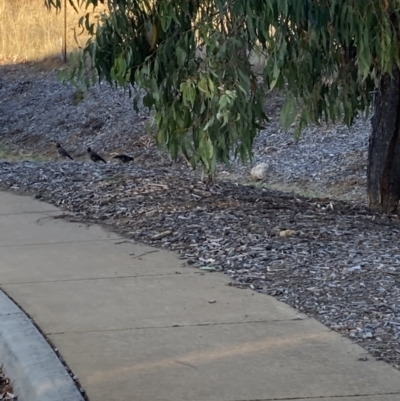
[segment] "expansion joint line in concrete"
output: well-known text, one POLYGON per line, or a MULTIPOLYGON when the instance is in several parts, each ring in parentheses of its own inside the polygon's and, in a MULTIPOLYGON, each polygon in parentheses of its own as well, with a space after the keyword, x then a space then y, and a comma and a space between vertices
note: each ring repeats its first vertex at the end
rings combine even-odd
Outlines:
POLYGON ((211 326, 230 325, 245 324, 266 323, 268 324, 273 323, 294 322, 307 320, 302 318, 292 318, 294 319, 258 320, 241 321, 231 322, 220 322, 206 323, 173 325, 155 326, 132 327, 130 328, 120 328, 97 330, 91 330, 56 332, 49 332, 45 335, 55 335, 74 334, 78 334, 104 332, 127 331, 139 330, 156 329, 179 328, 198 327, 211 326))
POLYGON ((89 243, 107 241, 114 241, 117 239, 115 238, 105 238, 101 239, 92 240, 66 241, 54 242, 36 243, 22 244, 8 245, 0 246, 0 248, 13 248, 17 247, 34 246, 52 245, 65 244, 85 243, 89 243))
MULTIPOLYGON (((400 395, 400 391, 398 392, 393 392, 377 393, 373 394, 369 393, 363 394, 338 395, 320 396, 300 397, 268 398, 258 399, 232 400, 229 401, 287 401, 308 400, 313 400, 322 401, 326 399, 338 399, 339 401, 344 398, 348 399, 354 398, 354 401, 357 401, 357 398, 362 397, 371 397, 395 395, 400 395)), ((372 398, 371 401, 375 401, 372 398)))
MULTIPOLYGON (((15 216, 29 214, 40 214, 51 213, 55 213, 59 211, 50 210, 52 211, 32 211, 28 212, 10 213, 0 213, 0 217, 5 216, 15 216)), ((51 217, 50 215, 49 217, 51 217)))
POLYGON ((117 276, 95 277, 84 278, 68 279, 53 280, 41 281, 17 282, 5 283, 0 283, 0 285, 18 285, 39 284, 53 283, 74 282, 88 281, 105 280, 124 279, 131 278, 137 278, 160 277, 168 277, 172 276, 173 277, 183 275, 198 274, 202 274, 194 271, 194 272, 165 273, 161 274, 151 274, 135 275, 117 276))

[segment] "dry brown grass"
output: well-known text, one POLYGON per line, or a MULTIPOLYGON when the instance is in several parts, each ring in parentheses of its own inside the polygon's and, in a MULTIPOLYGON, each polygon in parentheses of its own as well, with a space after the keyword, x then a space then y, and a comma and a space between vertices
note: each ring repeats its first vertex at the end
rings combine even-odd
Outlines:
MULTIPOLYGON (((55 10, 48 11, 44 4, 44 0, 0 0, 0 56, 4 59, 31 61, 40 60, 50 56, 59 55, 61 59, 62 52, 63 18, 63 11, 57 15, 55 10)), ((74 29, 78 24, 79 15, 68 4, 67 13, 67 53, 75 50, 78 46, 74 38, 74 29)), ((82 39, 80 44, 85 44, 82 39)))

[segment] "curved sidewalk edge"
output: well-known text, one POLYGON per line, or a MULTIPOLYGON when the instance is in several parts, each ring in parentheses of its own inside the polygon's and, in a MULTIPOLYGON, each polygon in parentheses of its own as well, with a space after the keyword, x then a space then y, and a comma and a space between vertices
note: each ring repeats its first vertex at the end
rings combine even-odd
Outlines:
POLYGON ((85 401, 62 363, 46 340, 26 315, 4 292, 0 290, 0 364, 4 364, 4 371, 13 383, 14 389, 20 401, 85 401))

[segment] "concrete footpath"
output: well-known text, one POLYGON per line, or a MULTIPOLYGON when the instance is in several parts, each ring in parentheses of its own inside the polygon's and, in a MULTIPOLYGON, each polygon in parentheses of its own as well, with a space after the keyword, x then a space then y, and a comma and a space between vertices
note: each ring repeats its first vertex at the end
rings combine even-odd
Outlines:
POLYGON ((52 218, 62 213, 59 209, 30 198, 0 192, 0 287, 26 311, 55 345, 69 366, 79 379, 91 401, 265 401, 269 400, 366 401, 400 401, 400 373, 383 362, 377 362, 360 347, 271 297, 227 286, 228 278, 222 274, 212 273, 201 274, 198 269, 187 267, 172 253, 139 244, 133 244, 99 227, 52 218))

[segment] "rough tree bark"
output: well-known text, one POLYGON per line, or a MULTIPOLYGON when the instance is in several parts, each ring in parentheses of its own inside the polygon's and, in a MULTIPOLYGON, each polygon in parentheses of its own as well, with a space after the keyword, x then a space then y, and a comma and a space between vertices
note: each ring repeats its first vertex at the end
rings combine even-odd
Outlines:
POLYGON ((381 78, 380 86, 376 97, 374 117, 371 119, 372 127, 372 132, 369 141, 369 147, 367 181, 367 186, 368 206, 371 211, 382 213, 390 213, 397 212, 400 198, 400 70, 395 67, 392 78, 387 74, 381 78))

